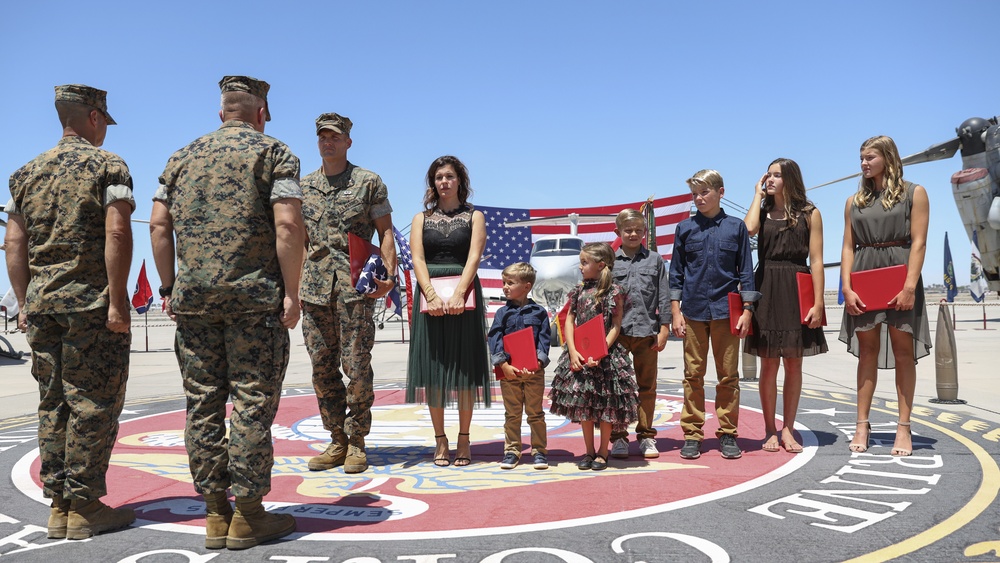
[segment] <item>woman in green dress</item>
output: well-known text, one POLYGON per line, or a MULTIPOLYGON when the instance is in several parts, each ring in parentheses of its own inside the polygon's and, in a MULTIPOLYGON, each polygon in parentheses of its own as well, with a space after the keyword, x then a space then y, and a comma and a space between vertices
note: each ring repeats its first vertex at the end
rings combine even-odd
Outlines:
POLYGON ((445 466, 451 464, 448 438, 445 433, 444 412, 446 406, 458 405, 459 430, 454 465, 462 467, 471 463, 470 427, 473 407, 480 404, 490 405, 491 375, 485 328, 485 308, 481 286, 477 273, 486 241, 484 215, 469 204, 470 184, 467 168, 455 156, 442 156, 432 163, 427 174, 427 190, 424 197, 425 210, 415 215, 412 224, 410 242, 418 290, 414 292, 413 323, 408 364, 406 402, 426 402, 435 433, 436 445, 434 456, 434 465, 445 466), (431 285, 431 278, 459 276, 454 293, 447 297, 440 296, 431 285), (465 296, 470 291, 475 292, 475 308, 467 310, 465 296), (419 312, 425 300, 427 312, 419 312))

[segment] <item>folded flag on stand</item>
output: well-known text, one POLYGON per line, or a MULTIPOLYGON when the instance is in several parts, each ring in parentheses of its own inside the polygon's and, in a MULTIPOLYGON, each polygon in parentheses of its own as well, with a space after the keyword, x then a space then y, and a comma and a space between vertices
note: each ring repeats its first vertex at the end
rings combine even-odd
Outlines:
POLYGON ((136 286, 135 292, 130 301, 138 314, 143 314, 147 312, 153 301, 153 294, 146 274, 145 261, 143 260, 136 286))

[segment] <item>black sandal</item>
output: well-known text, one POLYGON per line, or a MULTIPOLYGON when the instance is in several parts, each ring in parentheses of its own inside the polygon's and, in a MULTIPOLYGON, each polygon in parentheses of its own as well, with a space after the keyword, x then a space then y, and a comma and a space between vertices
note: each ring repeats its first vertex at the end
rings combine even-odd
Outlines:
POLYGON ((594 462, 594 457, 590 454, 586 454, 580 461, 577 466, 579 470, 591 470, 594 462))
MULTIPOLYGON (((434 465, 440 467, 446 467, 451 465, 450 452, 449 455, 445 457, 435 457, 433 460, 434 465)), ((446 433, 441 435, 436 435, 435 438, 436 440, 445 439, 447 442, 447 437, 446 433)))
MULTIPOLYGON (((470 457, 463 456, 459 457, 456 457, 454 464, 458 467, 462 467, 470 465, 472 460, 470 457), (465 463, 459 463, 463 461, 465 463)), ((458 435, 460 441, 462 436, 468 437, 470 433, 459 433, 458 435)), ((471 456, 471 439, 470 441, 469 447, 470 451, 470 456, 471 456)), ((456 453, 457 455, 457 448, 456 453)))

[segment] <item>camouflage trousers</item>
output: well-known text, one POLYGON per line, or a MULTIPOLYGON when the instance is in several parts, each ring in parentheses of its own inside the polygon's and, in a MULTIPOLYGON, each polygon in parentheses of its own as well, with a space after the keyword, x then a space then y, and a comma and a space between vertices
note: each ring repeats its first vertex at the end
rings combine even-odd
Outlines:
POLYGON ((371 429, 371 408, 374 402, 372 359, 371 351, 375 340, 374 311, 374 300, 360 296, 350 299, 342 299, 335 296, 332 306, 304 303, 302 323, 304 338, 313 368, 313 383, 323 424, 335 441, 351 438, 365 438, 371 429), (345 387, 344 374, 349 382, 345 387))
POLYGON ((237 498, 265 496, 270 490, 273 455, 271 427, 279 405, 281 389, 289 359, 289 333, 281 325, 276 312, 240 315, 178 315, 175 339, 175 351, 182 375, 187 404, 185 440, 194 487, 198 493, 205 494, 230 489, 237 498), (230 419, 228 441, 226 435, 226 402, 231 398, 233 407, 230 419))
POLYGON ((40 476, 45 497, 90 500, 107 495, 106 476, 112 451, 119 429, 118 419, 123 406, 128 375, 131 334, 114 333, 106 328, 107 311, 106 307, 89 311, 61 314, 28 315, 27 340, 32 352, 32 374, 38 383, 40 393, 38 438, 41 465, 40 476))

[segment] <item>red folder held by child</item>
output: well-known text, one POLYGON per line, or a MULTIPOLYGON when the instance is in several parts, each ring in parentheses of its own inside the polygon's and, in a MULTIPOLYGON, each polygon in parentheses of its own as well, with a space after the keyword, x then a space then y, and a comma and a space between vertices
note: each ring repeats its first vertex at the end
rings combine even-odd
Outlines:
MULTIPOLYGON (((446 301, 454 294, 462 276, 445 276, 430 279, 434 292, 439 296, 442 301, 446 301)), ((465 294, 465 310, 471 310, 476 308, 474 287, 471 283, 465 294)), ((426 293, 424 293, 421 300, 420 311, 426 313, 428 309, 426 293)))
MULTIPOLYGON (((800 311, 800 322, 804 325, 808 324, 806 318, 815 301, 815 297, 811 273, 797 272, 796 277, 798 299, 798 303, 800 311)), ((824 306, 822 314, 822 326, 827 326, 827 320, 824 306)))
MULTIPOLYGON (((533 329, 530 326, 503 336, 503 346, 505 351, 510 357, 509 364, 517 370, 527 369, 535 372, 539 367, 533 329)), ((502 370, 497 366, 493 368, 497 380, 505 379, 502 370)))
MULTIPOLYGON (((735 335, 739 335, 739 331, 737 327, 738 322, 743 313, 743 302, 740 293, 736 292, 730 292, 728 296, 729 314, 729 318, 731 334, 735 335)), ((752 324, 751 324, 748 330, 748 335, 753 333, 752 324)))
POLYGON ((599 315, 582 324, 578 325, 574 328, 574 342, 576 351, 580 353, 584 359, 592 358, 595 360, 599 360, 608 355, 608 350, 603 316, 599 315))
POLYGON ((907 267, 904 263, 895 266, 855 272, 851 272, 851 284, 854 291, 865 306, 865 311, 885 310, 890 308, 889 303, 903 288, 907 273, 907 267))

